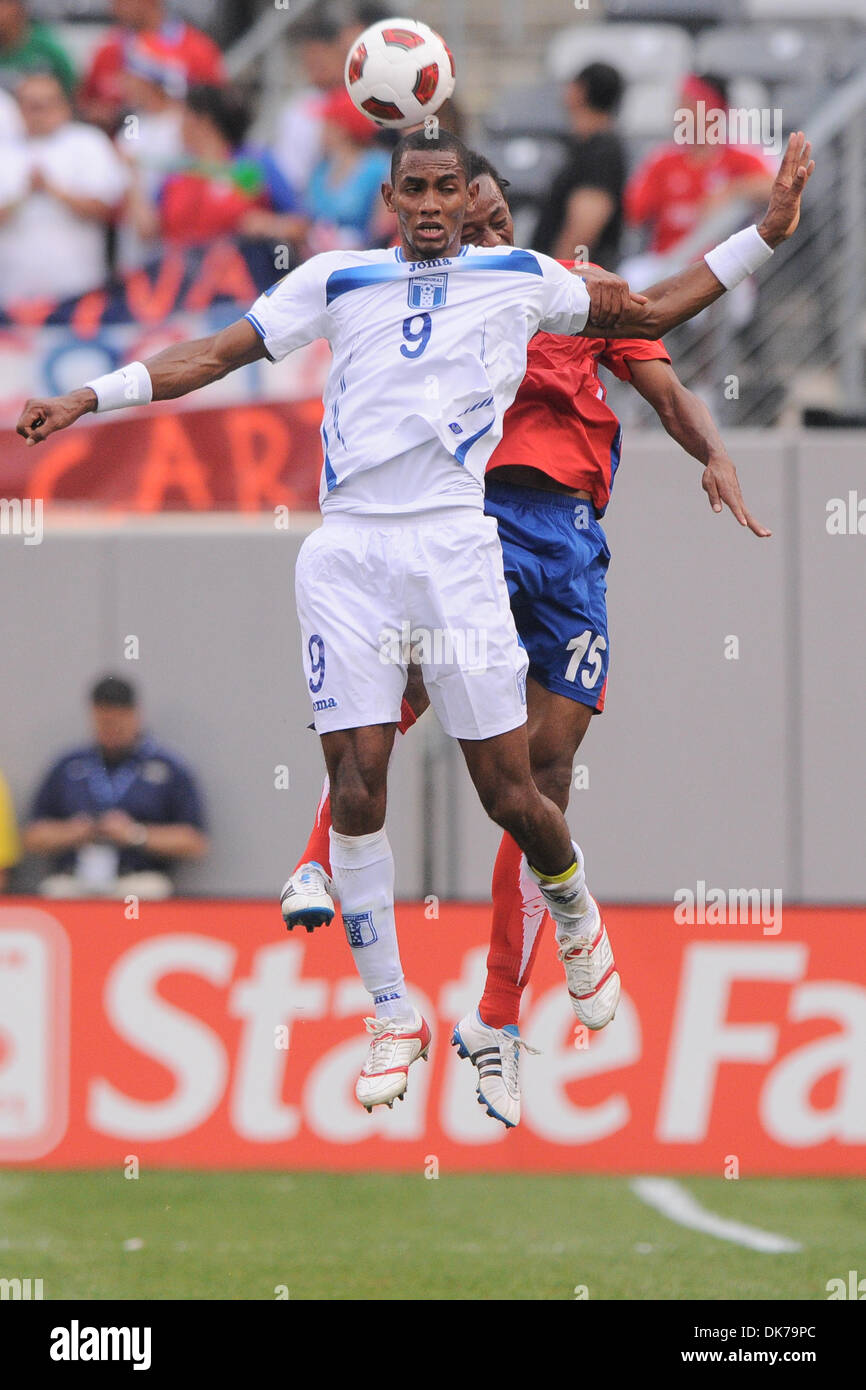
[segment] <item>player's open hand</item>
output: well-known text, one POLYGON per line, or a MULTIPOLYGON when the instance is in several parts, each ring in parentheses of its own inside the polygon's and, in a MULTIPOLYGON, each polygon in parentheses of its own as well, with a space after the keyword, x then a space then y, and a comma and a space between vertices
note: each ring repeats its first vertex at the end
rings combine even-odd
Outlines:
POLYGON ((801 200, 803 192, 815 168, 815 162, 811 158, 811 146, 803 132, 794 132, 789 137, 788 144, 772 189, 766 214, 758 227, 759 234, 767 244, 774 248, 793 234, 800 220, 801 200))
POLYGON ((770 537, 772 533, 760 523, 746 510, 734 464, 725 453, 712 458, 705 467, 702 479, 702 488, 707 494, 712 509, 716 512, 722 512, 723 504, 728 506, 739 523, 750 530, 758 537, 765 538, 770 537))
POLYGON ((634 312, 635 307, 647 303, 646 296, 632 294, 627 282, 619 276, 600 267, 583 263, 576 263, 574 273, 579 274, 585 281, 590 299, 589 323, 600 328, 608 328, 616 326, 622 317, 634 312))
POLYGON ((71 425, 84 414, 95 409, 97 402, 95 393, 90 388, 83 388, 60 397, 31 399, 27 401, 16 426, 17 433, 30 445, 37 444, 52 434, 71 425))

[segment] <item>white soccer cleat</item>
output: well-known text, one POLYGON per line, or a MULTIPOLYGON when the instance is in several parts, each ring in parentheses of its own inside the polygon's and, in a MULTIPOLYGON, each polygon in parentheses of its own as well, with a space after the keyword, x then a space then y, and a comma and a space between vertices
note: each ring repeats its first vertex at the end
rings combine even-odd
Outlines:
POLYGON ((333 883, 321 864, 316 861, 309 861, 299 866, 283 887, 280 900, 283 919, 288 930, 301 925, 306 927, 307 932, 312 932, 316 927, 329 924, 334 916, 333 883))
POLYGON ((596 917, 588 929, 558 938, 558 956, 563 963, 573 1010, 578 1019, 590 1030, 598 1030, 604 1027, 613 1019, 619 1001, 621 988, 620 977, 616 970, 611 945, 597 905, 591 898, 596 917))
POLYGON ((451 1041, 458 1051, 459 1057, 469 1059, 478 1072, 478 1081, 476 1087, 478 1103, 485 1106, 487 1114, 503 1123, 506 1128, 516 1127, 520 1119, 520 1095, 519 1064, 521 1047, 531 1053, 538 1053, 520 1037, 518 1029, 512 1025, 496 1028, 486 1024, 481 1020, 477 1009, 472 1009, 454 1028, 451 1041))
POLYGON ((391 1018, 365 1018, 364 1023, 372 1038, 367 1057, 355 1087, 355 1094, 358 1101, 370 1112, 374 1105, 386 1104, 391 1108, 395 1099, 402 1099, 407 1087, 409 1066, 420 1057, 427 1060, 431 1038, 431 1029, 416 1009, 413 1019, 405 1023, 391 1018))

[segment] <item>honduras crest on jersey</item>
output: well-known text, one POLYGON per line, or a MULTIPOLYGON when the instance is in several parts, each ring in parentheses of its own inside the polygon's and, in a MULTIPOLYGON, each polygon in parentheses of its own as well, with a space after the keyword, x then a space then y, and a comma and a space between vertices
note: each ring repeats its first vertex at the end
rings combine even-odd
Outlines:
POLYGON ((428 310, 444 305, 446 298, 448 277, 447 273, 414 276, 410 279, 408 290, 408 306, 417 310, 428 310))

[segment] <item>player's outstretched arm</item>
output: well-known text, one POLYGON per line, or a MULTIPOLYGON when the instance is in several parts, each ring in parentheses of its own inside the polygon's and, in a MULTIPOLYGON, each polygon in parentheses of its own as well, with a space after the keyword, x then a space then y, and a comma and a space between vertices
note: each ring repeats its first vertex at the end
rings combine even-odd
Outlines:
POLYGON ((589 320, 581 336, 629 337, 655 339, 698 313, 747 276, 785 240, 793 234, 799 222, 802 195, 815 166, 811 156, 811 146, 801 131, 791 135, 772 189, 766 213, 759 225, 737 233, 712 251, 701 261, 643 291, 646 303, 640 306, 630 302, 614 326, 589 320))
POLYGON ((649 360, 629 359, 632 384, 653 407, 667 432, 685 451, 704 465, 702 487, 714 512, 721 512, 724 504, 729 508, 738 522, 761 538, 770 537, 772 533, 747 511, 740 487, 735 466, 726 449, 716 424, 707 406, 681 382, 671 363, 660 359, 649 360))
POLYGON ((17 432, 32 446, 52 434, 71 425, 83 415, 96 411, 98 404, 103 410, 180 397, 222 378, 232 371, 267 356, 262 339, 247 319, 240 319, 211 337, 173 345, 143 363, 136 363, 96 382, 100 394, 89 385, 61 396, 28 400, 17 423, 17 432))

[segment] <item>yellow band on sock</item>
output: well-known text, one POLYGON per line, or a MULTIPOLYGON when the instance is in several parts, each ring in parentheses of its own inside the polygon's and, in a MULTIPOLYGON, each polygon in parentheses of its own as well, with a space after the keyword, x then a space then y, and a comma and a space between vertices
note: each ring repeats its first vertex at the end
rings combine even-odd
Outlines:
POLYGON ((565 882, 577 872, 577 860, 575 860, 566 870, 559 874, 552 876, 544 875, 530 864, 529 866, 532 871, 543 883, 550 884, 556 884, 565 882))

